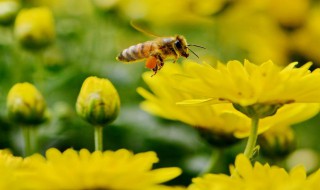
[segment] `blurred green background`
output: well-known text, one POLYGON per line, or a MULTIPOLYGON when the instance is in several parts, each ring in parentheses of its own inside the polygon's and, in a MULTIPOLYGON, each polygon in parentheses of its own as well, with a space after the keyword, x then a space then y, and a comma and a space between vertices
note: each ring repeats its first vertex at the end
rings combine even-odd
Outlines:
MULTIPOLYGON (((134 20, 141 28, 160 36, 184 35, 189 43, 203 46, 207 49, 192 49, 199 55, 199 59, 192 55, 188 58, 200 63, 204 61, 213 63, 219 60, 224 62, 234 59, 242 61, 246 59, 256 63, 260 63, 270 59, 281 66, 297 60, 302 64, 312 60, 314 69, 320 65, 320 2, 316 0, 286 0, 282 1, 270 0, 160 0, 54 0, 23 0, 17 2, 21 9, 42 6, 47 6, 53 11, 55 22, 56 38, 52 44, 38 51, 24 49, 18 42, 13 33, 14 21, 0 26, 0 148, 10 148, 17 156, 22 154, 23 142, 20 128, 9 121, 6 108, 6 99, 8 91, 15 83, 27 81, 34 84, 45 97, 49 111, 49 119, 38 128, 38 150, 42 153, 51 146, 63 150, 72 147, 76 149, 86 148, 93 151, 93 128, 75 114, 75 103, 83 81, 88 76, 104 77, 110 79, 118 91, 121 99, 120 115, 113 124, 104 128, 104 149, 116 150, 122 148, 131 149, 134 153, 152 150, 158 154, 161 162, 155 167, 178 166, 184 170, 183 174, 171 183, 187 185, 207 164, 213 148, 198 136, 197 130, 178 122, 165 120, 150 115, 140 110, 139 103, 143 100, 136 92, 136 87, 145 86, 140 75, 147 70, 142 62, 127 64, 118 62, 114 59, 121 51, 131 45, 153 39, 136 30, 129 23, 134 20)), ((295 127, 297 143, 297 149, 311 149, 307 154, 313 159, 311 171, 319 165, 318 154, 320 148, 318 142, 320 116, 314 118, 295 127)), ((227 172, 229 164, 233 162, 235 155, 244 149, 244 141, 225 150, 216 172, 227 172)), ((0 16, 6 9, 1 7, 5 1, 0 1, 0 16)))

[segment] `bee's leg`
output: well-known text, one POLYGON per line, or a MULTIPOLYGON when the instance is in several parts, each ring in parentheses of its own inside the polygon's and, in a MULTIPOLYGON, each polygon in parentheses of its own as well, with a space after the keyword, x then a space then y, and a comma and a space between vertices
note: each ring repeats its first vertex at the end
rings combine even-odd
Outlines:
POLYGON ((152 69, 154 72, 155 73, 151 75, 152 78, 155 74, 156 76, 156 74, 159 69, 158 70, 158 65, 157 65, 152 69))
POLYGON ((159 67, 158 70, 159 70, 163 67, 164 63, 163 59, 159 54, 158 59, 159 62, 158 67, 159 67))
POLYGON ((174 57, 173 63, 176 63, 177 59, 178 61, 179 56, 174 50, 173 53, 174 51, 174 55, 175 59, 174 57))

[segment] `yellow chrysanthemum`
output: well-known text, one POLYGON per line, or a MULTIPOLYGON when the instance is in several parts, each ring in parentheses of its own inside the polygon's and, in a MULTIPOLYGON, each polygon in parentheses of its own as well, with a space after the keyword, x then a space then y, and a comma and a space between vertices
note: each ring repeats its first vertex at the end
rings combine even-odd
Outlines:
POLYGON ((299 68, 294 68, 298 63, 292 63, 284 68, 279 67, 271 61, 264 62, 260 65, 257 65, 245 60, 243 65, 240 61, 230 61, 226 64, 218 63, 216 69, 208 64, 199 64, 192 62, 185 63, 185 71, 188 76, 181 79, 181 89, 186 89, 196 97, 199 99, 184 102, 187 103, 196 103, 209 102, 216 103, 229 102, 239 104, 242 106, 249 106, 255 104, 262 104, 267 105, 293 103, 305 103, 320 102, 320 89, 316 86, 320 81, 320 70, 316 70, 312 72, 308 70, 311 65, 309 63, 299 68))
POLYGON ((106 152, 96 151, 91 154, 88 150, 83 149, 78 152, 72 149, 69 149, 63 152, 58 151, 57 149, 51 148, 46 153, 46 158, 41 158, 39 154, 28 158, 28 162, 33 163, 33 173, 26 174, 23 178, 29 181, 27 188, 32 189, 94 189, 123 190, 152 190, 169 189, 171 188, 160 184, 176 177, 181 173, 180 169, 175 167, 156 169, 152 170, 152 165, 159 161, 154 152, 149 152, 134 154, 127 150, 123 149, 116 151, 104 151, 106 152))
POLYGON ((17 171, 22 168, 23 159, 20 157, 15 157, 7 150, 0 150, 0 189, 12 189, 14 190, 18 189, 22 189, 23 185, 23 180, 22 180, 18 177, 18 173, 17 171))
POLYGON ((282 168, 275 166, 270 166, 267 164, 263 165, 258 162, 256 162, 253 166, 250 162, 248 158, 241 154, 237 156, 235 163, 235 168, 231 167, 231 175, 229 176, 222 174, 206 174, 205 176, 193 179, 193 183, 189 186, 188 190, 235 190, 239 189, 262 190, 299 190, 303 189, 304 185, 306 181, 306 172, 304 168, 299 166, 294 168, 289 172, 282 168))
MULTIPOLYGON (((234 109, 231 103, 219 104, 200 106, 186 106, 178 105, 175 103, 187 99, 192 99, 196 97, 187 91, 180 89, 181 80, 176 80, 176 77, 179 77, 190 74, 183 70, 188 66, 189 62, 182 64, 173 64, 169 63, 154 77, 150 77, 151 72, 147 72, 142 75, 143 79, 151 90, 151 93, 141 87, 137 89, 138 93, 146 99, 141 104, 142 109, 148 112, 161 117, 172 120, 177 120, 197 128, 205 129, 218 136, 222 136, 227 141, 226 137, 235 135, 238 138, 243 138, 249 136, 250 126, 250 119, 243 114, 234 109)), ((319 104, 291 104, 281 107, 275 115, 261 119, 259 126, 259 134, 270 128, 276 127, 281 129, 281 126, 289 126, 296 123, 301 122, 315 115, 319 110, 319 104)))

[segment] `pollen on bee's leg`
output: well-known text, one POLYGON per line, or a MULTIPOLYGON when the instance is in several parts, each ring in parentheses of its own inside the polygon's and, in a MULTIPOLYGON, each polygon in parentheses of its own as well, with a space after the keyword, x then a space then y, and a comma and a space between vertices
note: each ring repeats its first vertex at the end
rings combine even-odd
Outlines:
POLYGON ((150 56, 146 61, 146 65, 145 63, 146 68, 153 69, 156 67, 157 63, 157 58, 153 56, 150 56))

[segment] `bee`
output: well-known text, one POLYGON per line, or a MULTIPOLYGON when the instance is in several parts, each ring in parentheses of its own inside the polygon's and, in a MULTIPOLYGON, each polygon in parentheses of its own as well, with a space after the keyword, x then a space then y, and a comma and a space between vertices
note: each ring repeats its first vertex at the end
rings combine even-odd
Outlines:
POLYGON ((131 63, 129 62, 135 62, 140 61, 146 59, 146 67, 154 71, 154 75, 162 68, 164 64, 164 60, 168 58, 173 58, 175 63, 180 56, 187 58, 189 57, 189 51, 193 53, 197 57, 199 56, 193 52, 189 47, 190 46, 200 47, 206 49, 201 46, 188 44, 184 36, 180 35, 169 37, 157 37, 156 39, 133 45, 128 48, 123 50, 116 58, 119 61, 131 63))

